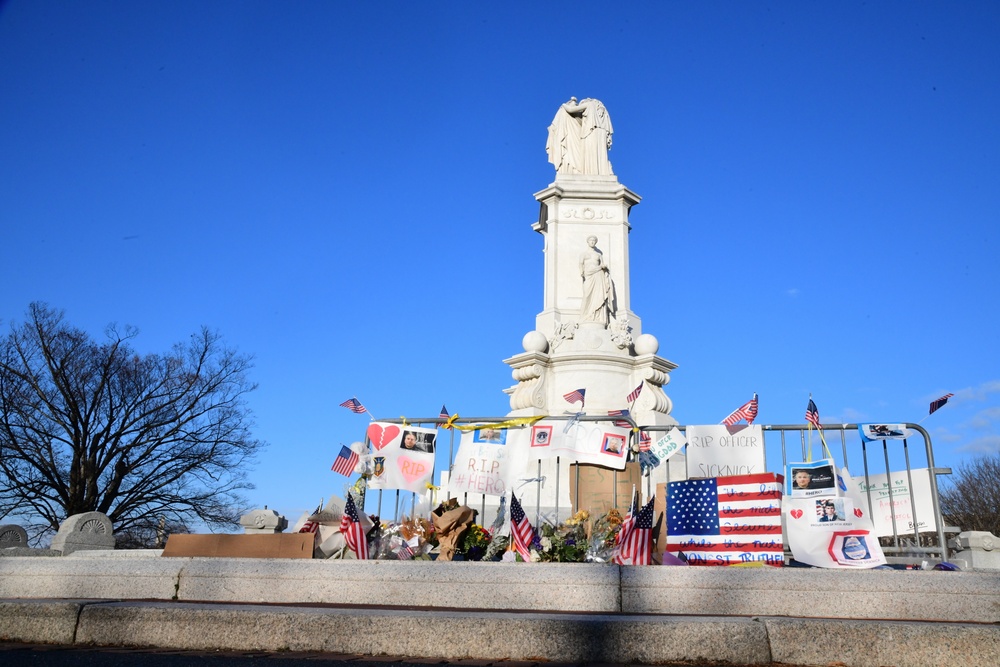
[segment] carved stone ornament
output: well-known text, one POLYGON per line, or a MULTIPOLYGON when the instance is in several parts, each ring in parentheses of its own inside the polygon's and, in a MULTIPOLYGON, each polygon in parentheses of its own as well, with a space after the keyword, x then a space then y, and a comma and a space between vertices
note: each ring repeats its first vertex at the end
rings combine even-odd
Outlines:
POLYGON ((620 349, 628 348, 633 342, 631 334, 632 329, 629 321, 627 317, 614 320, 609 327, 612 342, 620 349))
POLYGON ((557 322, 555 324, 553 337, 549 339, 549 350, 554 351, 564 340, 573 340, 579 325, 575 322, 561 323, 557 322))
POLYGON ((115 541, 111 521, 105 514, 98 512, 86 512, 68 517, 60 526, 59 530, 52 541, 51 549, 66 555, 78 550, 107 550, 115 548, 115 541))

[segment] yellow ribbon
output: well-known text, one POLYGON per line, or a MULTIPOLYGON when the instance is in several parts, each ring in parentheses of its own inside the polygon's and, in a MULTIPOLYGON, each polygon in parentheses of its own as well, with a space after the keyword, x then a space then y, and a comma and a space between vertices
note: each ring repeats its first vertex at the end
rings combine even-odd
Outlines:
POLYGON ((405 428, 408 427, 409 425, 405 417, 406 416, 401 415, 400 418, 402 422, 401 426, 405 428))
POLYGON ((448 418, 448 419, 445 423, 441 425, 441 428, 448 430, 452 429, 455 425, 455 421, 459 418, 459 414, 456 413, 448 418))
POLYGON ((499 422, 470 425, 463 425, 455 424, 455 428, 463 432, 475 431, 487 428, 498 428, 496 429, 510 428, 531 425, 547 417, 543 415, 542 416, 524 417, 514 418, 499 422))

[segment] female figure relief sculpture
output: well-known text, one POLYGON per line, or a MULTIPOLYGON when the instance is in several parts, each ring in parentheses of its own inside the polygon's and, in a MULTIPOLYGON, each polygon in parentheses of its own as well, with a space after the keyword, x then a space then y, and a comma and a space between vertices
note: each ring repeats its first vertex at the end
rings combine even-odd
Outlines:
POLYGON ((581 253, 579 263, 581 277, 583 281, 583 290, 580 315, 580 322, 598 322, 607 327, 610 315, 613 314, 613 284, 610 277, 608 268, 603 259, 603 254, 596 246, 597 236, 588 236, 587 241, 588 249, 581 253))

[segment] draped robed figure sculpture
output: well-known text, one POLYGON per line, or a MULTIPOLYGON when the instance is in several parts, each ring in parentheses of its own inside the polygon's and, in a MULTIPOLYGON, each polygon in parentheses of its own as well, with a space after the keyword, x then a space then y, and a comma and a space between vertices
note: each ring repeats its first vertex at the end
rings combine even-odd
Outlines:
POLYGON ((557 174, 614 175, 608 157, 608 151, 611 147, 613 130, 606 108, 598 99, 586 98, 578 102, 573 96, 569 101, 561 105, 548 129, 548 138, 546 146, 549 162, 555 165, 557 174))
POLYGON ((597 242, 597 236, 588 236, 587 241, 588 249, 581 253, 579 261, 580 274, 583 281, 583 286, 580 316, 580 322, 597 322, 607 327, 610 315, 614 314, 614 290, 607 266, 604 261, 603 254, 596 246, 597 242))

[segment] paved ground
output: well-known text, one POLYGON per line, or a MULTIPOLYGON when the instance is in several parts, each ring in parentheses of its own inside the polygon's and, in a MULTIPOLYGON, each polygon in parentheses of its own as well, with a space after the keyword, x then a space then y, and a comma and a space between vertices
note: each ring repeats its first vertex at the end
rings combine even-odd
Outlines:
MULTIPOLYGON (((268 653, 262 652, 211 652, 110 648, 0 643, 0 664, 12 667, 63 667, 67 665, 86 667, 364 667, 426 667, 436 665, 470 667, 629 667, 625 664, 609 665, 594 663, 579 664, 475 660, 450 661, 387 656, 373 657, 325 653, 293 652, 268 653)), ((698 667, 698 663, 675 663, 687 667, 698 667)))

